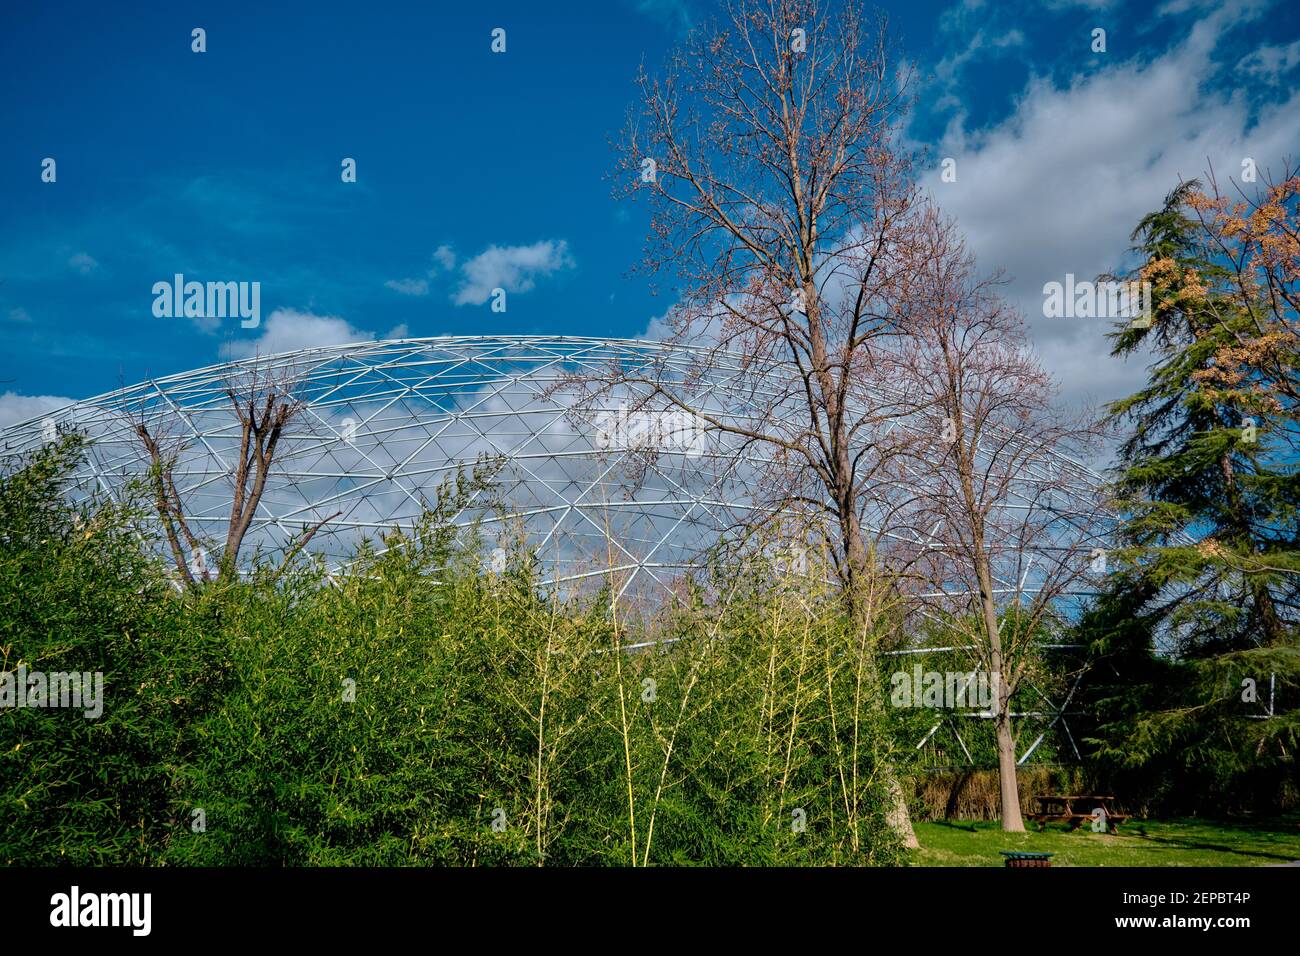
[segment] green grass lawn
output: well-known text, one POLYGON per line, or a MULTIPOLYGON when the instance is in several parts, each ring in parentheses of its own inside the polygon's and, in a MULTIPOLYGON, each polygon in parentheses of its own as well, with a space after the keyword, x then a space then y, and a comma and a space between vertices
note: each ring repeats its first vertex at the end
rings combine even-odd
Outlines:
POLYGON ((961 821, 918 823, 915 830, 922 846, 910 856, 914 866, 1003 866, 1002 849, 1053 853, 1052 866, 1257 866, 1300 861, 1300 815, 1254 821, 1213 821, 1187 818, 1162 821, 1129 820, 1116 835, 1094 833, 1086 826, 1071 833, 1065 825, 1050 825, 1042 834, 1034 830, 1021 834, 1003 834, 998 823, 961 821))

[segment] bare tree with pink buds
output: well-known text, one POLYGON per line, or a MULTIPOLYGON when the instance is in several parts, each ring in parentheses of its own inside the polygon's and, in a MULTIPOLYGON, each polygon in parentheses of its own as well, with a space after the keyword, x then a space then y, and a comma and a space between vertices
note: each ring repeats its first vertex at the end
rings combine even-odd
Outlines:
POLYGON ((1097 526, 1098 492, 1079 460, 1098 433, 1090 419, 1057 409, 1054 384, 1030 349, 1021 317, 996 295, 997 277, 977 278, 974 261, 952 223, 931 210, 918 237, 928 246, 898 311, 909 332, 892 358, 890 377, 927 424, 898 439, 898 455, 887 457, 898 478, 906 478, 907 497, 896 513, 910 532, 899 537, 916 543, 895 550, 896 565, 909 571, 920 608, 955 632, 994 681, 993 717, 996 729, 1003 830, 1022 832, 1011 702, 1053 617, 1086 577, 1104 572, 1105 554, 1096 548, 1105 530, 1097 526))

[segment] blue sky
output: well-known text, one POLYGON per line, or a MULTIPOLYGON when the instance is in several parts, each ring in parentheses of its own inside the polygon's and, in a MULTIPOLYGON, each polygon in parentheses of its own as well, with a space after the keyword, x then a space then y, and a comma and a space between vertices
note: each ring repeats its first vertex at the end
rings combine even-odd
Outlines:
MULTIPOLYGON (((65 398, 84 398, 150 377, 215 363, 224 356, 395 335, 519 333, 638 336, 673 304, 628 271, 638 259, 646 224, 638 207, 622 208, 610 197, 611 138, 631 102, 637 64, 658 65, 687 28, 711 18, 716 8, 702 0, 638 0, 551 4, 533 3, 411 4, 262 3, 6 4, 0 19, 0 301, 0 423, 38 416, 65 398), (192 280, 261 282, 260 328, 154 316, 152 286, 180 272, 192 280), (508 310, 492 312, 485 289, 508 288, 508 310), (340 181, 342 158, 356 158, 357 183, 340 181), (206 29, 207 52, 191 52, 194 27, 206 29), (506 29, 506 53, 489 49, 495 27, 506 29), (57 161, 56 182, 40 180, 45 157, 57 161)), ((1087 277, 1117 264, 1133 225, 1181 176, 1198 176, 1208 163, 1234 174, 1244 155, 1267 167, 1300 154, 1300 5, 1289 2, 991 2, 883 2, 903 55, 917 67, 919 100, 907 136, 929 156, 925 183, 967 232, 983 266, 1009 271, 1008 295, 1028 313, 1036 346, 1070 398, 1104 400, 1125 393, 1142 371, 1105 358, 1104 327, 1041 318, 1041 285, 1068 272, 1087 277), (941 183, 936 168, 945 155, 958 159, 958 183, 941 183), (1107 30, 1107 53, 1091 52, 1091 29, 1107 30)))

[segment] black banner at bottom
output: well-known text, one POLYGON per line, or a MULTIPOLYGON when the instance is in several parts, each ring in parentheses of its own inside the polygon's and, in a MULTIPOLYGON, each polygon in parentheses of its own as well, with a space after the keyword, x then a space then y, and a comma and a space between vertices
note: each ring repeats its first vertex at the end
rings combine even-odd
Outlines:
POLYGON ((1025 867, 998 869, 661 869, 657 870, 361 869, 3 869, 0 878, 7 939, 22 940, 47 934, 141 942, 238 942, 266 937, 334 945, 399 939, 436 928, 499 944, 505 939, 547 946, 574 933, 664 934, 674 947, 713 938, 733 944, 751 938, 770 945, 779 938, 834 928, 866 943, 898 934, 915 944, 946 948, 961 939, 980 947, 1006 933, 1023 940, 1045 932, 1044 940, 1108 938, 1185 939, 1195 934, 1219 944, 1294 931, 1300 868, 1200 869, 1086 869, 1025 867))

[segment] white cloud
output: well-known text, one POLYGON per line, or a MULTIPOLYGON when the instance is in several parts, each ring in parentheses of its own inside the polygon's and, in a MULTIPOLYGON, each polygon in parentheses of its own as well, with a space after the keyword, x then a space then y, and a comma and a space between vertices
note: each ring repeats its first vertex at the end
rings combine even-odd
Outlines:
POLYGON ((88 274, 98 267, 98 262, 91 256, 84 252, 78 252, 68 259, 68 265, 79 272, 83 275, 88 274))
POLYGON ((935 67, 936 78, 947 88, 951 88, 956 81, 960 72, 970 63, 981 59, 995 57, 1012 48, 1024 46, 1025 42, 1024 34, 1017 28, 1004 32, 990 32, 979 28, 971 36, 965 49, 944 57, 935 67))
POLYGON ((44 395, 36 396, 20 395, 9 390, 0 395, 0 428, 41 417, 73 403, 74 399, 64 397, 44 395))
POLYGON ((450 270, 455 267, 457 259, 456 255, 452 248, 446 244, 442 244, 434 251, 433 256, 436 265, 444 270, 450 270))
POLYGON ((673 314, 675 306, 671 306, 661 315, 652 317, 645 328, 636 338, 645 340, 660 341, 669 339, 674 335, 673 314))
POLYGON ((425 296, 429 291, 429 280, 438 276, 440 272, 450 271, 456 267, 457 255, 449 244, 440 244, 432 254, 433 265, 427 270, 424 277, 389 280, 384 283, 386 287, 404 295, 425 296))
MULTIPOLYGON (((737 339, 737 327, 730 320, 730 313, 720 307, 706 317, 700 314, 694 315, 689 323, 684 325, 679 311, 681 303, 673 303, 661 315, 651 317, 645 329, 635 338, 653 341, 670 341, 677 345, 708 349, 717 347, 729 336, 728 349, 744 348, 741 344, 747 337, 743 331, 737 339)), ((747 307, 747 297, 742 294, 728 296, 729 302, 733 308, 743 312, 747 307)))
POLYGON ((1272 84, 1279 83, 1283 75, 1300 65, 1300 39, 1285 46, 1262 46, 1240 60, 1237 69, 1253 76, 1257 76, 1272 84))
POLYGON ((1011 280, 1003 293, 1025 312, 1040 355, 1061 381, 1066 400, 1109 400, 1126 394, 1146 377, 1141 361, 1124 365, 1109 357, 1108 320, 1044 319, 1042 286, 1072 273, 1082 280, 1123 265, 1133 227, 1183 178, 1199 177, 1210 162, 1222 177, 1240 174, 1242 159, 1252 156, 1262 169, 1294 153, 1300 142, 1300 92, 1252 116, 1244 96, 1206 84, 1218 68, 1211 57, 1225 32, 1261 13, 1259 4, 1225 7, 1198 19, 1185 38, 1161 57, 1123 62, 1076 77, 1063 87, 1044 77, 1031 78, 1010 118, 987 129, 967 129, 964 114, 953 118, 937 153, 957 159, 957 182, 942 183, 938 166, 926 176, 926 186, 946 212, 955 216, 985 270, 1003 267, 1011 280))
POLYGON ((543 240, 527 246, 491 246, 461 265, 462 284, 451 299, 456 305, 482 304, 488 300, 494 288, 502 288, 511 293, 527 292, 535 287, 537 279, 575 266, 565 240, 543 240))
POLYGON ((269 355, 306 348, 333 346, 374 340, 374 333, 357 329, 344 319, 331 316, 321 316, 289 309, 277 309, 268 317, 258 338, 250 340, 237 340, 222 346, 222 356, 232 359, 245 358, 257 355, 269 355))
POLYGON ((33 321, 31 315, 23 308, 19 307, 10 310, 8 314, 8 320, 11 322, 27 324, 33 321))
POLYGON ((420 279, 411 279, 389 280, 384 283, 386 287, 404 295, 423 296, 428 295, 429 285, 426 279, 420 279))

